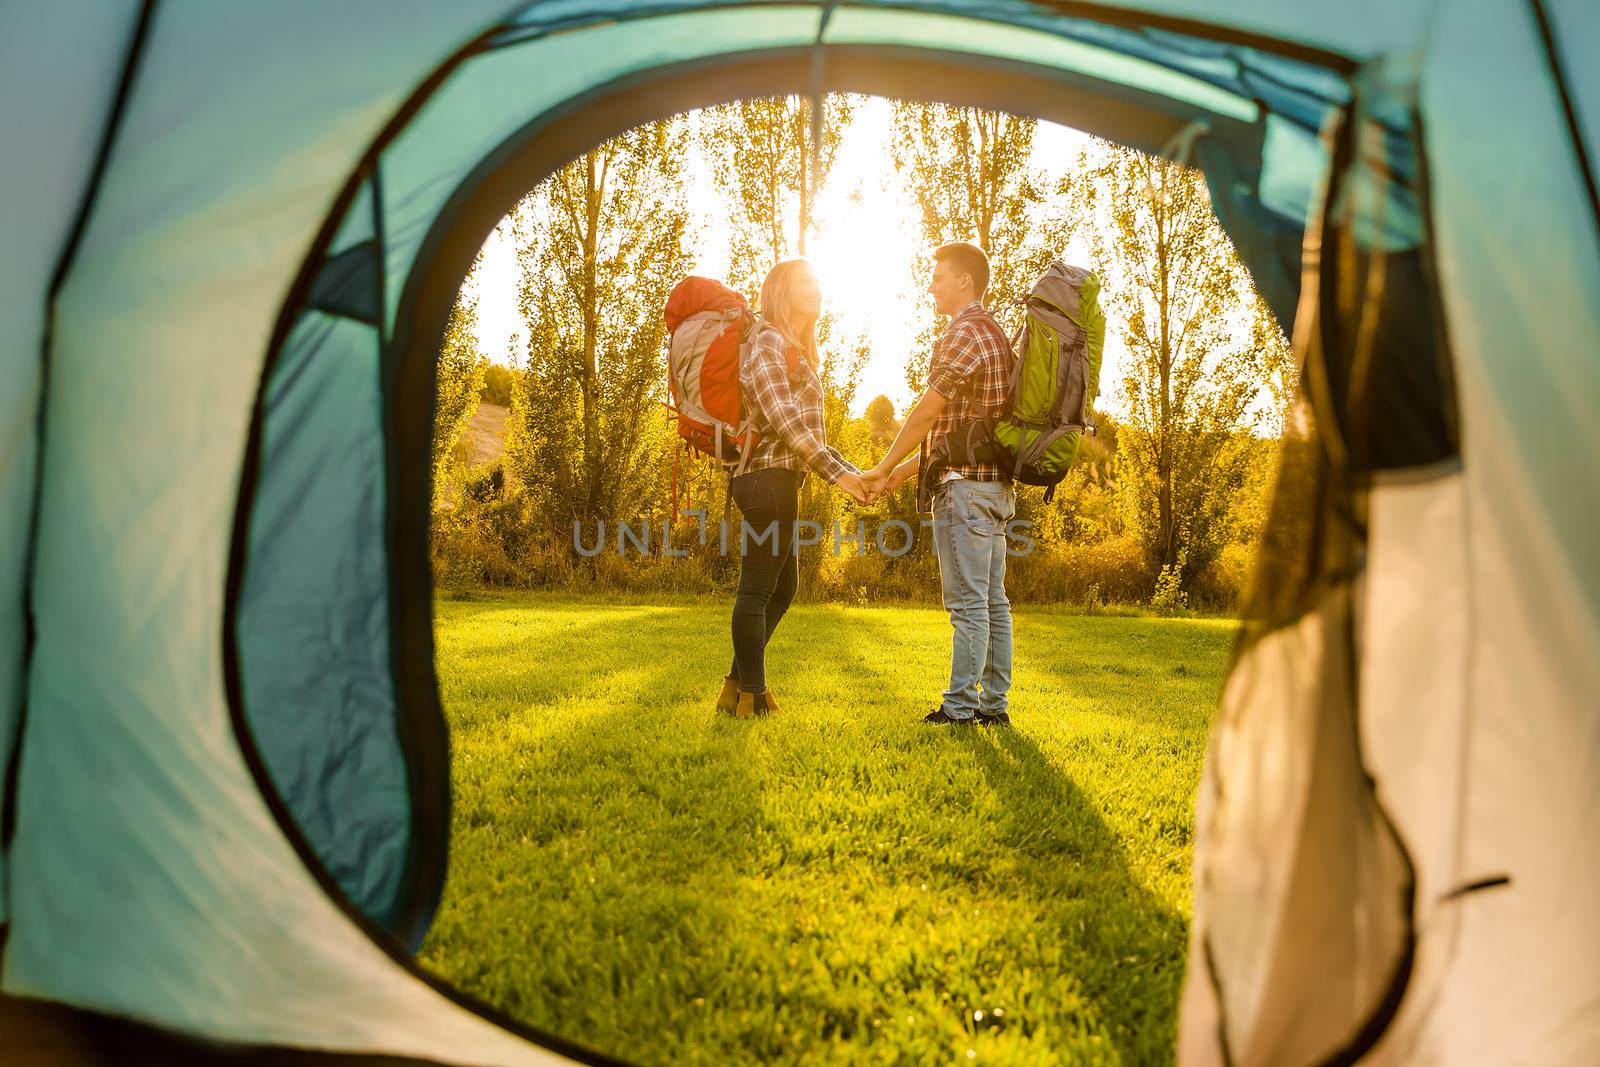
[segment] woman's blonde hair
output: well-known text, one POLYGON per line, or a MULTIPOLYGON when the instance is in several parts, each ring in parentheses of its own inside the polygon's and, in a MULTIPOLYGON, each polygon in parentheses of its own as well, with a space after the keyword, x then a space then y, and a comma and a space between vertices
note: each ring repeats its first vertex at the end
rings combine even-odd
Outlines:
POLYGON ((803 270, 815 272, 807 259, 797 257, 780 261, 771 269, 762 285, 759 302, 761 318, 775 326, 788 342, 797 348, 815 372, 819 370, 820 364, 815 335, 815 320, 805 324, 803 329, 798 326, 794 307, 793 288, 796 277, 803 270))

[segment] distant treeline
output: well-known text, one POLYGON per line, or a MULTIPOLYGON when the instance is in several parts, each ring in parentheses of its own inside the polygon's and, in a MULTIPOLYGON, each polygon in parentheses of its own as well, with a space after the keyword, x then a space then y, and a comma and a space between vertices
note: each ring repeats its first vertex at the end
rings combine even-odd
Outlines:
MULTIPOLYGON (((661 307, 694 258, 683 167, 691 137, 715 167, 733 225, 731 260, 722 276, 752 297, 768 265, 801 249, 814 196, 850 123, 851 98, 829 97, 824 143, 813 150, 807 101, 797 98, 740 102, 643 126, 576 159, 532 191, 501 225, 516 246, 528 356, 514 370, 490 364, 476 345, 474 279, 464 287, 441 352, 435 450, 434 558, 441 588, 493 585, 678 591, 732 589, 738 551, 724 557, 714 535, 699 545, 695 518, 674 520, 675 555, 614 551, 618 523, 660 530, 684 505, 736 521, 720 470, 679 452, 668 416, 661 307), (454 446, 479 398, 510 407, 505 456, 477 471, 452 470, 454 446), (586 554, 603 519, 612 543, 605 552, 586 554)), ((964 108, 896 104, 893 156, 921 205, 927 247, 958 238, 982 244, 997 265, 990 306, 1005 307, 1075 233, 1088 236, 1111 332, 1126 350, 1120 380, 1100 383, 1118 398, 1116 420, 1103 413, 1049 506, 1036 488, 1019 490, 1018 519, 1029 524, 1032 550, 1010 561, 1007 588, 1014 602, 1150 603, 1167 610, 1236 608, 1260 538, 1277 466, 1277 437, 1298 386, 1286 343, 1211 212, 1203 179, 1176 164, 1097 142, 1067 168, 1044 174, 1030 160, 1033 120, 964 108)), ((895 519, 917 529, 912 484, 864 509, 813 478, 802 494, 802 517, 824 532, 822 543, 803 547, 802 595, 835 600, 938 599, 937 570, 924 536, 902 555, 879 551, 872 537, 895 519), (867 551, 833 551, 832 530, 853 533, 860 521, 868 532, 867 551)), ((834 336, 822 321, 828 438, 861 467, 881 457, 898 426, 892 402, 876 397, 859 418, 850 416, 866 354, 862 339, 834 336)), ((906 373, 913 395, 920 394, 936 324, 930 319, 906 373)), ((887 526, 886 545, 898 547, 900 527, 887 526)))

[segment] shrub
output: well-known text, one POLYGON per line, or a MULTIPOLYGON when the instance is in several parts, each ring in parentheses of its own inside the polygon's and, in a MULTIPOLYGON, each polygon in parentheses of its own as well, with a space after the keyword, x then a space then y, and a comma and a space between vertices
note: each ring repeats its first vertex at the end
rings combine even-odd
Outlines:
POLYGON ((1136 537, 1129 534, 1090 543, 1064 542, 1049 548, 1036 548, 1031 555, 1011 557, 1008 561, 1007 586, 1010 599, 1015 603, 1057 603, 1090 604, 1142 602, 1150 592, 1152 577, 1136 537))
POLYGON ((1163 566, 1155 581, 1155 586, 1150 599, 1150 607, 1163 613, 1182 613, 1188 610, 1188 595, 1184 588, 1182 575, 1186 560, 1186 552, 1180 551, 1178 560, 1174 563, 1163 566))
POLYGON ((513 373, 511 369, 502 365, 490 363, 486 368, 479 395, 483 402, 509 408, 513 381, 513 373))
POLYGON ((1216 559, 1198 573, 1192 586, 1195 603, 1210 610, 1233 613, 1241 609, 1254 570, 1257 553, 1255 545, 1239 542, 1226 545, 1216 559))
POLYGON ((484 504, 503 497, 505 488, 503 456, 467 472, 462 487, 462 494, 465 500, 472 504, 484 504))
MULTIPOLYGON (((557 530, 540 511, 532 493, 508 486, 497 462, 470 473, 463 485, 460 506, 435 513, 433 543, 436 582, 441 591, 454 594, 477 586, 730 597, 737 585, 739 560, 736 548, 724 557, 720 552, 714 523, 709 526, 707 545, 699 545, 692 521, 674 531, 673 544, 688 555, 671 559, 659 553, 660 518, 652 520, 652 554, 616 554, 616 526, 607 523, 604 551, 588 558, 574 552, 570 527, 557 530)), ((1099 609, 1107 605, 1143 604, 1156 583, 1134 534, 1129 533, 1090 543, 1038 541, 1029 553, 1008 558, 1007 592, 1014 604, 1067 604, 1099 609)), ((835 556, 826 542, 802 554, 799 596, 805 600, 857 605, 874 602, 905 602, 937 605, 942 601, 937 556, 923 543, 901 557, 890 557, 871 549, 860 555, 848 547, 835 556)), ((593 546, 594 526, 584 527, 583 544, 593 546)))

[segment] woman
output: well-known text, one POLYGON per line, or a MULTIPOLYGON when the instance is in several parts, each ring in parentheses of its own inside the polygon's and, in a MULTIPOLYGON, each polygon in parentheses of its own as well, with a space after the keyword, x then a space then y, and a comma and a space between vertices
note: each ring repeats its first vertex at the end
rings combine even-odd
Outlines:
POLYGON ((797 582, 796 525, 799 489, 809 469, 865 504, 870 496, 857 468, 826 443, 815 328, 821 305, 821 290, 809 262, 791 258, 776 265, 766 277, 760 296, 760 318, 739 372, 743 403, 760 435, 744 472, 730 480, 730 492, 743 517, 739 533, 741 564, 738 591, 732 614, 733 663, 717 701, 718 710, 746 718, 779 710, 766 678, 763 649, 793 599, 797 582))

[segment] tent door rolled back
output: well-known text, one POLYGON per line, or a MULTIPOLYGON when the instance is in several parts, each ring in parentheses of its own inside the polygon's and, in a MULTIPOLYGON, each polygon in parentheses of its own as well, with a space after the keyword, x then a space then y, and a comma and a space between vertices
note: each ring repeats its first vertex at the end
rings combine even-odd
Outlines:
POLYGON ((1215 211, 1303 360, 1304 393, 1289 430, 1267 540, 1197 799, 1192 946, 1178 1036, 1183 1065, 1600 1062, 1600 794, 1600 419, 1600 205, 1594 179, 1600 88, 1581 50, 1600 38, 1600 10, 1585 0, 1123 0, 1119 2, 684 3, 611 1, 216 5, 167 0, 27 0, 0 10, 6 168, 0 418, 0 760, 5 767, 0 1024, 41 1060, 185 1062, 227 1055, 271 1062, 610 1063, 606 1056, 502 1017, 421 971, 412 958, 439 901, 449 841, 448 741, 433 673, 427 454, 437 348, 455 289, 494 222, 533 184, 602 139, 677 110, 772 93, 861 92, 1003 109, 1066 123, 1152 153, 1179 144, 1208 180, 1215 211))

